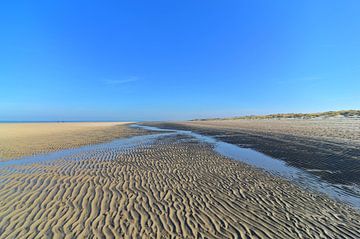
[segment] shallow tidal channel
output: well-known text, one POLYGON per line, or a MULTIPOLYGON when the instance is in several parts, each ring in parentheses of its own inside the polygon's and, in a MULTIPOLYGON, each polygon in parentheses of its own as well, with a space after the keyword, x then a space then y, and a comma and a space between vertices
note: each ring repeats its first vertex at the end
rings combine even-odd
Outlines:
POLYGON ((352 186, 339 184, 332 184, 323 180, 319 177, 310 173, 303 169, 294 167, 289 165, 284 161, 269 156, 252 149, 238 146, 233 144, 227 143, 209 136, 200 135, 191 131, 181 130, 160 129, 156 127, 139 125, 135 125, 132 127, 139 127, 147 130, 158 131, 163 133, 172 132, 175 134, 182 134, 187 135, 201 142, 212 144, 216 152, 223 156, 248 164, 266 171, 276 176, 279 176, 288 180, 306 189, 318 192, 325 194, 331 198, 348 204, 359 209, 360 209, 360 189, 357 185, 352 186))
POLYGON ((0 162, 0 168, 4 168, 10 170, 18 165, 31 164, 37 163, 38 164, 45 163, 48 161, 61 159, 72 160, 77 160, 79 154, 84 155, 90 155, 94 152, 98 152, 115 149, 116 150, 121 150, 138 147, 142 145, 151 144, 153 141, 165 136, 170 136, 185 135, 189 136, 190 140, 196 140, 203 143, 211 144, 216 152, 221 155, 253 166, 261 169, 272 174, 286 179, 304 188, 325 194, 334 199, 348 204, 360 209, 360 190, 359 186, 339 185, 331 184, 310 173, 305 170, 287 165, 284 161, 273 158, 249 148, 245 148, 232 144, 227 143, 209 136, 200 135, 191 131, 162 129, 160 128, 134 124, 130 127, 136 127, 157 132, 153 134, 119 139, 108 142, 97 144, 84 146, 77 148, 67 149, 45 154, 40 154, 2 162, 0 162))

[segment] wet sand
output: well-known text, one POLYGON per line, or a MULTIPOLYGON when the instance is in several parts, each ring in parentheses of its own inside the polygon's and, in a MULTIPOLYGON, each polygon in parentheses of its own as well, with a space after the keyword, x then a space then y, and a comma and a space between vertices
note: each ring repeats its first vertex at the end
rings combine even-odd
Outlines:
POLYGON ((284 118, 280 119, 250 119, 228 120, 218 120, 196 121, 181 122, 187 125, 191 125, 195 126, 228 129, 232 130, 237 129, 246 130, 250 132, 260 132, 264 133, 266 132, 274 134, 287 134, 300 137, 308 137, 320 140, 329 140, 346 143, 352 145, 360 145, 360 117, 330 117, 328 118, 318 118, 304 119, 298 118, 288 119, 284 118))
POLYGON ((130 148, 107 148, 48 162, 0 168, 0 238, 175 238, 360 238, 360 212, 336 202, 318 194, 310 193, 281 179, 239 162, 230 160, 215 153, 211 145, 202 143, 183 135, 161 136, 153 142, 130 148))
POLYGON ((15 158, 42 153, 45 153, 62 149, 71 148, 108 141, 117 138, 126 137, 143 134, 144 132, 140 130, 127 127, 128 122, 85 122, 83 123, 0 123, 0 161, 3 161, 15 158))
POLYGON ((354 184, 360 186, 360 119, 356 118, 334 117, 335 118, 311 119, 258 119, 222 120, 194 121, 171 123, 163 123, 159 122, 150 124, 152 125, 164 128, 173 128, 193 131, 202 134, 212 136, 226 142, 247 148, 251 148, 270 156, 284 161, 290 165, 295 167, 304 169, 328 182, 335 184, 353 185, 354 184))

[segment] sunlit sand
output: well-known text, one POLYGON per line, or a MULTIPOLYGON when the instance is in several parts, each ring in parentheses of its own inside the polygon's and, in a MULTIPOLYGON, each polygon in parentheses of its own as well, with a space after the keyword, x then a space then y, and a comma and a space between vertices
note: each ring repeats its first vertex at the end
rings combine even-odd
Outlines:
POLYGON ((44 153, 66 148, 77 147, 84 145, 98 143, 110 140, 115 138, 131 136, 137 134, 138 130, 125 127, 130 122, 88 122, 84 123, 0 123, 0 161, 39 153, 44 153))
MULTIPOLYGON (((107 146, 50 161, 39 163, 0 167, 0 238, 92 238, 276 238, 360 238, 360 215, 357 210, 318 194, 309 192, 270 174, 239 162, 228 159, 214 152, 211 145, 203 143, 184 135, 169 135, 156 138, 152 141, 133 147, 124 148, 107 146)), ((103 126, 95 131, 92 124, 89 129, 96 135, 102 135, 110 129, 119 131, 117 135, 122 137, 146 132, 125 126, 103 126)), ((73 131, 68 133, 67 139, 79 137, 73 131)), ((82 135, 86 132, 74 126, 82 135)), ((83 144, 91 141, 79 141, 83 144)))

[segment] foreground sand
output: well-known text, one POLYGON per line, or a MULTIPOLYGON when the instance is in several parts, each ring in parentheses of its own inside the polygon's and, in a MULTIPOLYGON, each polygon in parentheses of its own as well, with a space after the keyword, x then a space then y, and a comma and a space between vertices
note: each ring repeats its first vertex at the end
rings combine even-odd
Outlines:
POLYGON ((30 155, 58 150, 68 148, 78 147, 83 145, 99 143, 116 138, 126 137, 144 133, 143 131, 127 127, 127 122, 90 122, 86 123, 0 123, 0 161, 30 155))
POLYGON ((77 156, 78 160, 64 159, 41 164, 26 165, 0 169, 0 238, 175 238, 360 238, 360 216, 359 212, 319 195, 309 193, 287 182, 246 165, 236 162, 215 154, 210 145, 199 143, 184 136, 166 136, 149 145, 144 145, 138 148, 123 150, 115 149, 77 156))

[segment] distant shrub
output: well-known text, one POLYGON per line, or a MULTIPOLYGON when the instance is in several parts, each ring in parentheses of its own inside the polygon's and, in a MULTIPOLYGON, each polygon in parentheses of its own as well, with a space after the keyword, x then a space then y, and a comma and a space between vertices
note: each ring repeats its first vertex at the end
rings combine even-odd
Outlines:
POLYGON ((219 120, 225 120, 246 119, 280 119, 284 118, 297 119, 308 119, 322 117, 328 118, 333 117, 339 116, 350 117, 360 117, 360 110, 343 110, 339 111, 332 111, 316 113, 290 113, 280 114, 258 115, 254 115, 244 116, 225 118, 219 118, 199 119, 195 119, 191 121, 200 121, 219 120))

